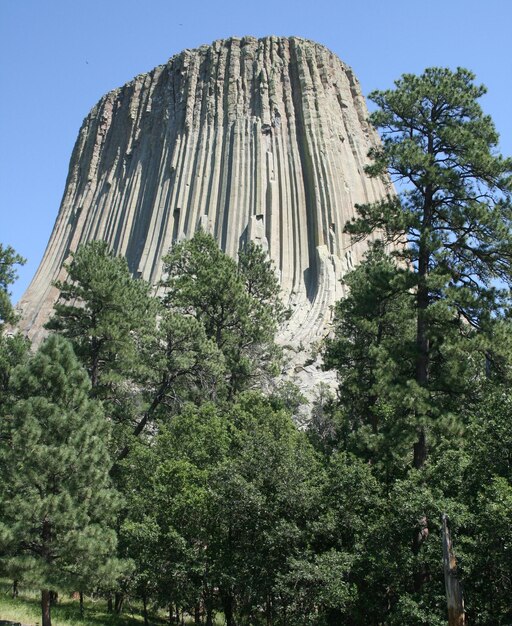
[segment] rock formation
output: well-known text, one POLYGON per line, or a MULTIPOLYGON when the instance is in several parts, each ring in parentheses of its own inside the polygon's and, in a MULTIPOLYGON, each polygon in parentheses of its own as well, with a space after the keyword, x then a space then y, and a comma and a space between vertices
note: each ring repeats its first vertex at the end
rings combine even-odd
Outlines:
POLYGON ((353 72, 325 47, 299 38, 268 37, 261 39, 246 37, 217 41, 194 50, 185 50, 162 65, 104 96, 84 120, 73 152, 61 207, 41 265, 21 301, 22 327, 37 340, 58 294, 51 281, 64 277, 62 264, 80 243, 95 239, 107 240, 116 253, 125 255, 134 274, 156 284, 162 272, 161 257, 175 241, 191 236, 200 227, 212 232, 226 252, 234 257, 243 241, 254 240, 266 248, 280 276, 284 299, 294 312, 280 333, 280 340, 298 354, 320 339, 331 316, 331 305, 344 294, 340 279, 362 256, 364 245, 352 246, 343 231, 344 223, 354 215, 354 204, 377 200, 386 191, 379 181, 369 179, 363 171, 369 148, 379 140, 367 122, 367 109, 353 72))

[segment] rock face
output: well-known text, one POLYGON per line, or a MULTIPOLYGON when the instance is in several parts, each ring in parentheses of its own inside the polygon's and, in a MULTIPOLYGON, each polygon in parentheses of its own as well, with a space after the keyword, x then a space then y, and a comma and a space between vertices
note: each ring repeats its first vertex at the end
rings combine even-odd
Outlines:
POLYGON ((126 256, 133 274, 156 284, 162 272, 161 258, 175 241, 191 236, 200 227, 214 234, 223 249, 234 257, 243 241, 254 240, 266 248, 278 271, 284 296, 293 313, 280 334, 280 340, 306 359, 306 348, 322 337, 331 315, 331 305, 344 294, 340 279, 361 258, 365 246, 352 246, 342 227, 354 214, 354 204, 377 200, 385 193, 383 184, 364 175, 367 151, 379 140, 367 122, 367 109, 352 71, 325 47, 303 39, 271 37, 259 39, 249 37, 228 39, 178 54, 162 65, 104 96, 84 120, 74 149, 61 207, 41 265, 21 301, 22 327, 37 341, 58 294, 50 282, 64 277, 62 264, 80 243, 95 239, 107 240, 116 253, 126 256))

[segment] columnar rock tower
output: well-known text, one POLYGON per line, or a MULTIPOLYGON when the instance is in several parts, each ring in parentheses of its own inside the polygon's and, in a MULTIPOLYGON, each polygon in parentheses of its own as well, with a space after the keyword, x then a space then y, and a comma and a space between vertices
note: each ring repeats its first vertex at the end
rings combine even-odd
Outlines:
POLYGON ((365 246, 351 244, 342 227, 354 214, 354 204, 377 200, 386 192, 383 185, 363 173, 368 151, 379 139, 367 123, 367 109, 353 72, 324 46, 295 37, 244 38, 225 39, 194 50, 185 50, 162 65, 104 96, 85 119, 73 152, 61 207, 41 265, 20 303, 23 316, 22 326, 37 340, 59 294, 51 282, 64 276, 63 263, 80 243, 95 239, 107 240, 115 252, 125 256, 133 273, 157 285, 162 271, 161 258, 175 241, 192 236, 199 227, 212 233, 226 252, 235 257, 243 241, 254 240, 266 248, 280 276, 284 299, 294 312, 281 332, 281 341, 299 352, 321 337, 331 316, 330 306, 344 294, 340 279, 361 257, 365 246))

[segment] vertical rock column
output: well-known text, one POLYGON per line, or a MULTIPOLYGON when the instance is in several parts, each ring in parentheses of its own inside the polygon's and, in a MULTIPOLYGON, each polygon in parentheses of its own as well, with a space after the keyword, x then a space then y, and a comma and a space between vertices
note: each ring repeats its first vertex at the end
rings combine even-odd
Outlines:
POLYGON ((116 253, 126 256, 132 273, 156 284, 162 273, 161 258, 175 241, 192 236, 200 226, 214 234, 224 251, 235 257, 242 243, 251 239, 265 246, 279 273, 285 302, 293 312, 280 334, 281 341, 297 352, 322 337, 331 315, 331 305, 343 295, 339 279, 363 256, 364 245, 351 246, 342 228, 354 214, 354 204, 377 200, 386 192, 382 185, 364 174, 367 151, 379 140, 368 125, 365 104, 352 71, 325 47, 303 39, 271 37, 261 38, 232 38, 178 54, 163 65, 104 96, 84 120, 71 159, 63 199, 44 258, 32 282, 21 301, 22 327, 37 340, 59 293, 50 283, 64 276, 63 264, 80 243, 96 239, 106 240, 116 253))

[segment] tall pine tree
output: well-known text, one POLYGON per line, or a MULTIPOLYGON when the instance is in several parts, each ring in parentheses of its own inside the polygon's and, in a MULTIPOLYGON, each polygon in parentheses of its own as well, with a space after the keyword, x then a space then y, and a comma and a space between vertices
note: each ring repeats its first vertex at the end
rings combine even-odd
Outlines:
POLYGON ((51 626, 50 589, 69 588, 83 590, 87 584, 98 584, 98 571, 105 580, 118 573, 119 565, 115 558, 116 538, 113 525, 119 499, 110 482, 109 473, 111 462, 108 450, 109 426, 97 401, 89 399, 90 383, 87 374, 78 362, 68 341, 52 335, 27 364, 18 366, 12 374, 12 388, 18 399, 12 411, 8 438, 0 443, 0 464, 2 473, 0 539, 3 569, 41 586, 42 626, 51 626))
POLYGON ((372 164, 366 168, 369 175, 398 182, 400 193, 373 204, 358 206, 358 216, 346 228, 357 240, 379 231, 386 241, 397 245, 393 254, 409 269, 411 280, 407 282, 415 297, 416 340, 415 369, 411 382, 416 394, 414 467, 422 468, 428 453, 428 431, 432 406, 436 399, 435 353, 440 354, 445 333, 456 325, 460 337, 472 337, 476 331, 482 339, 482 360, 498 364, 493 346, 487 343, 498 318, 510 310, 510 287, 512 283, 512 161, 496 154, 498 137, 491 119, 483 113, 477 101, 486 91, 484 87, 475 85, 473 73, 461 68, 454 72, 447 69, 429 68, 420 76, 406 74, 397 81, 395 90, 377 91, 369 96, 380 108, 370 116, 373 123, 382 133, 382 145, 371 150, 372 164))

